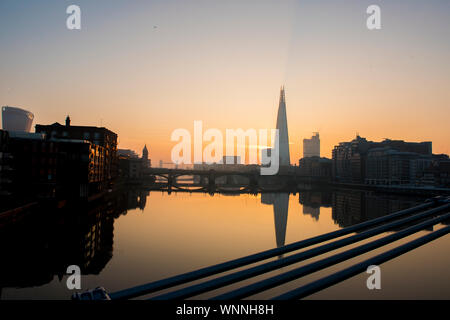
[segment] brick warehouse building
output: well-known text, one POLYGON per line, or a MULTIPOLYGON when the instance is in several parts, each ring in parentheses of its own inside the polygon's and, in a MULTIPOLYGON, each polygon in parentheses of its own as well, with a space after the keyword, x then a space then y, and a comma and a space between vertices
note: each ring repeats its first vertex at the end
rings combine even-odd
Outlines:
POLYGON ((108 188, 112 180, 105 174, 109 173, 105 170, 106 156, 106 149, 85 140, 67 139, 46 139, 45 134, 10 132, 2 131, 2 140, 0 144, 2 150, 0 178, 0 194, 8 197, 11 201, 18 199, 23 200, 41 198, 63 198, 76 197, 85 198, 103 191, 108 188))
POLYGON ((117 135, 106 128, 71 126, 69 117, 65 126, 56 123, 48 126, 36 125, 36 133, 1 131, 0 148, 0 195, 6 196, 9 200, 20 199, 22 203, 25 199, 47 198, 58 198, 78 197, 85 198, 103 192, 109 188, 117 176, 117 135))
POLYGON ((66 124, 62 125, 57 122, 51 125, 36 125, 36 133, 45 133, 48 139, 61 139, 82 140, 89 141, 93 144, 102 148, 96 150, 98 152, 102 162, 101 168, 102 172, 99 173, 105 181, 112 181, 117 178, 118 172, 117 149, 117 134, 103 127, 83 126, 72 126, 69 115, 66 119, 66 124))

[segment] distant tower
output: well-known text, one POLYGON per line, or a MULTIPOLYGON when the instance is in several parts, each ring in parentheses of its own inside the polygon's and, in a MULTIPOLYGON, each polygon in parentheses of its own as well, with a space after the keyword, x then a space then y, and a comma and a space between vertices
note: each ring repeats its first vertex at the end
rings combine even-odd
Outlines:
POLYGON ((148 159, 148 150, 146 146, 146 144, 143 149, 142 154, 143 159, 149 160, 148 159))
POLYGON ((314 131, 314 135, 309 139, 304 139, 303 142, 303 156, 304 158, 309 157, 320 157, 320 142, 319 133, 314 131))
POLYGON ((67 127, 69 127, 70 126, 71 120, 69 116, 69 114, 66 118, 65 122, 67 127))
POLYGON ((145 145, 142 152, 142 158, 144 161, 144 166, 146 167, 150 167, 150 162, 148 158, 148 150, 146 146, 147 145, 145 145))
POLYGON ((287 121, 286 106, 284 86, 282 86, 280 91, 279 110, 278 108, 277 123, 276 127, 279 131, 279 143, 277 146, 275 143, 275 148, 279 147, 279 166, 290 166, 290 161, 289 142, 287 121))

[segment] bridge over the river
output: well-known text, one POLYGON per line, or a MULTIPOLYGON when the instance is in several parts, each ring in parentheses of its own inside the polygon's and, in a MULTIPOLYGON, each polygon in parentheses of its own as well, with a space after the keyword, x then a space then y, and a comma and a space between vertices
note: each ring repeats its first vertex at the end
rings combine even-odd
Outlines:
POLYGON ((173 191, 199 191, 211 193, 227 191, 237 191, 254 193, 268 191, 287 191, 301 184, 323 184, 329 182, 328 178, 305 176, 299 174, 297 167, 281 167, 277 175, 269 176, 261 175, 258 167, 252 167, 239 170, 218 170, 178 169, 156 168, 149 168, 145 173, 145 181, 150 182, 146 185, 153 185, 156 189, 170 192, 173 191), (153 183, 156 179, 158 183, 153 183))

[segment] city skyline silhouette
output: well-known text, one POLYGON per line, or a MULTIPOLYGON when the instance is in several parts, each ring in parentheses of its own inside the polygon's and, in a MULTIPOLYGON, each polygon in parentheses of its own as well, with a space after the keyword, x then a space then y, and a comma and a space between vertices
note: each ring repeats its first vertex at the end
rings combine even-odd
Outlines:
POLYGON ((15 1, 5 0, 0 11, 0 28, 9 32, 0 34, 0 41, 4 49, 0 66, 3 76, 0 80, 0 104, 25 108, 35 114, 35 123, 51 123, 70 114, 75 124, 107 127, 120 135, 119 148, 139 150, 147 143, 154 161, 170 162, 171 132, 177 128, 187 128, 196 120, 203 120, 207 128, 217 128, 223 131, 227 128, 272 128, 276 117, 277 93, 280 84, 285 84, 289 97, 289 130, 291 146, 290 163, 296 163, 302 154, 302 140, 316 131, 320 131, 322 154, 330 159, 332 148, 340 142, 352 140, 357 133, 373 141, 380 141, 385 138, 413 141, 433 141, 434 153, 450 153, 450 135, 445 116, 450 99, 446 87, 449 71, 446 61, 450 48, 448 42, 448 11, 441 1, 409 1, 407 11, 401 3, 383 3, 383 28, 373 31, 366 29, 366 4, 346 2, 338 6, 328 2, 302 2, 286 1, 281 4, 268 1, 257 6, 239 1, 188 4, 178 1, 171 3, 136 3, 132 6, 117 2, 80 3, 83 22, 81 30, 67 30, 65 4, 53 0, 34 4, 26 11, 15 1), (123 39, 127 39, 127 46, 120 45, 123 39), (420 19, 428 24, 415 24, 420 19))

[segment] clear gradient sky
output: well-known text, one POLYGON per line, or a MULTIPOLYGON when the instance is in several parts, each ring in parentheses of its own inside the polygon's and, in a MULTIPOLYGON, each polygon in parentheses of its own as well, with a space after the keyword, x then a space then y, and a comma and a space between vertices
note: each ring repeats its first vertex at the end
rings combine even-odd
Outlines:
POLYGON ((149 148, 151 157, 155 164, 161 159, 170 161, 170 150, 175 143, 170 141, 171 132, 177 128, 186 128, 193 132, 193 120, 202 120, 205 128, 244 128, 271 128, 275 126, 279 89, 283 83, 286 89, 288 124, 291 143, 291 163, 297 163, 302 153, 302 140, 316 131, 320 131, 322 156, 330 157, 334 145, 354 138, 356 132, 368 139, 377 141, 386 138, 414 141, 433 141, 433 153, 450 153, 450 0, 372 0, 244 1, 211 1, 63 0, 1 0, 0 8, 0 104, 26 108, 35 114, 35 124, 62 123, 68 113, 74 125, 103 125, 119 134, 119 147, 135 149, 140 153, 145 143, 149 148), (366 9, 371 3, 381 6, 382 30, 369 31, 366 27, 366 9), (82 30, 66 29, 66 7, 71 4, 80 5, 82 13, 82 30))

